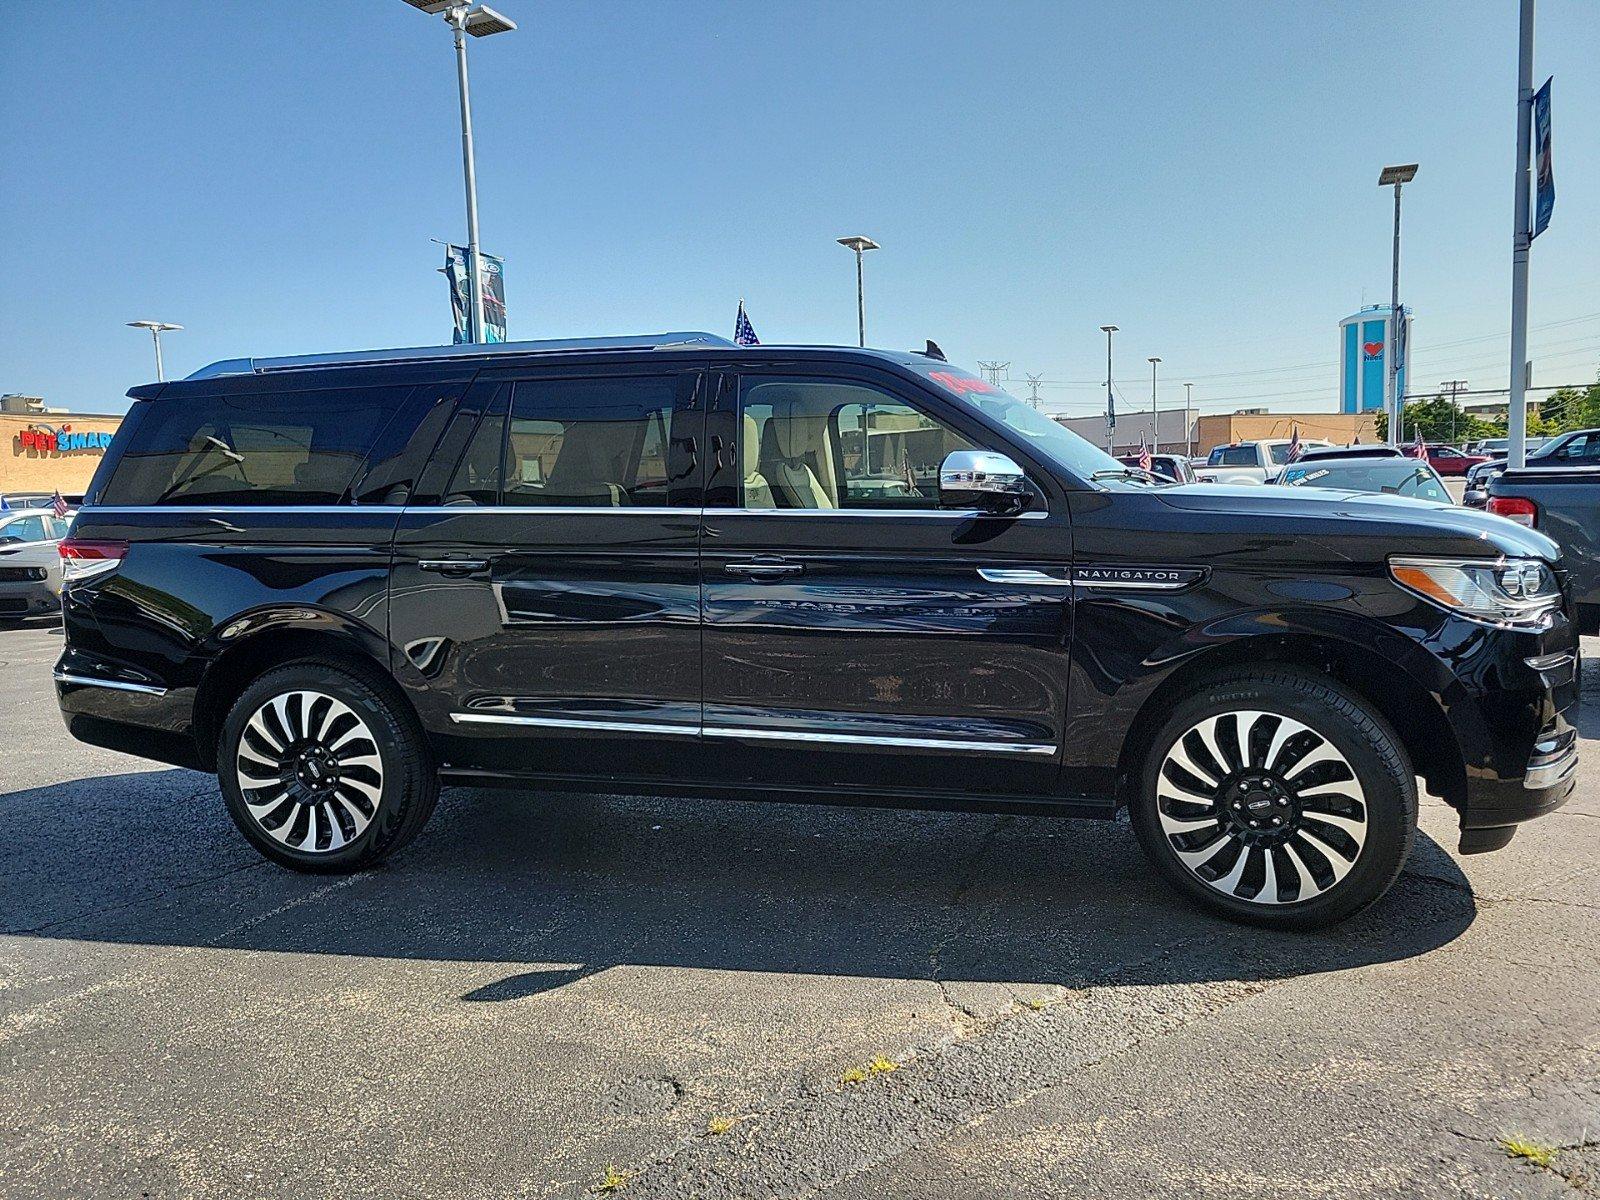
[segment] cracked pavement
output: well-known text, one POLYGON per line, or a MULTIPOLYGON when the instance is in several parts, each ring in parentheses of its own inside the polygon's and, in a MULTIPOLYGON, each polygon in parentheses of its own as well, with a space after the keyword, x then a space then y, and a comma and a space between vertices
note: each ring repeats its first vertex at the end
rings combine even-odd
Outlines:
POLYGON ((1269 935, 1204 918, 1152 879, 1125 824, 613 797, 450 791, 419 841, 381 870, 343 880, 292 875, 260 862, 231 827, 210 780, 72 743, 58 721, 48 679, 60 632, 37 626, 0 632, 0 716, 15 733, 0 753, 0 1184, 5 1196, 583 1196, 613 1167, 629 1196, 1001 1197, 1006 1196, 1600 1196, 1600 662, 1587 665, 1580 793, 1495 855, 1456 858, 1450 810, 1425 797, 1417 851, 1390 896, 1350 924, 1314 935, 1269 935), (1505 1152, 1512 1136, 1553 1152, 1546 1166, 1505 1152))

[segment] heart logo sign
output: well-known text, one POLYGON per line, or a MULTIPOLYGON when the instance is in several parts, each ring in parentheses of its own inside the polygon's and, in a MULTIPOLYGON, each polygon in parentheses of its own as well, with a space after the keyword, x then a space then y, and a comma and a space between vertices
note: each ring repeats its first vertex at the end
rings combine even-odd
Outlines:
POLYGON ((1380 357, 1383 351, 1383 341, 1371 341, 1364 343, 1364 349, 1366 358, 1373 359, 1380 357))

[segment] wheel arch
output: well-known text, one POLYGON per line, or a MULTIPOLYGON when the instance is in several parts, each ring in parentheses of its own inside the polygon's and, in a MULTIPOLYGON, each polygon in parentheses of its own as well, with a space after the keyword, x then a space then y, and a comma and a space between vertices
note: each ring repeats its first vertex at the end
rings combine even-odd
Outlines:
POLYGON ((1331 679, 1372 706, 1394 730, 1429 789, 1459 809, 1466 798, 1466 765, 1457 734, 1437 694, 1396 656, 1362 642, 1320 630, 1290 628, 1234 638, 1190 651, 1153 687, 1138 708, 1117 763, 1117 805, 1130 802, 1144 757, 1163 721, 1180 700, 1213 681, 1244 670, 1266 667, 1298 668, 1331 679))
POLYGON ((296 606, 253 611, 218 626, 205 650, 211 658, 196 691, 192 730, 198 755, 207 770, 216 770, 216 747, 227 712, 251 682, 273 667, 304 658, 343 665, 357 670, 411 709, 411 702, 390 678, 388 644, 378 633, 348 615, 330 610, 296 606))

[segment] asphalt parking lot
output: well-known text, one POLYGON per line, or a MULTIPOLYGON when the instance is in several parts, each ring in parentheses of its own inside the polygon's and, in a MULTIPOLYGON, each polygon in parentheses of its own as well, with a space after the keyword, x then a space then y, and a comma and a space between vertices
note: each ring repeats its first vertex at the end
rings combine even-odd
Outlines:
POLYGON ((0 635, 0 1193, 8 1196, 579 1196, 610 1185, 628 1196, 1582 1196, 1600 1190, 1600 640, 1586 639, 1583 776, 1576 799, 1493 855, 1458 859, 1450 811, 1425 798, 1418 849, 1392 893, 1353 923, 1314 935, 1266 935, 1201 917, 1151 877, 1126 825, 787 806, 451 790, 422 838, 381 870, 343 880, 293 875, 261 862, 230 826, 211 779, 80 746, 64 734, 48 678, 61 633, 36 624, 0 635))

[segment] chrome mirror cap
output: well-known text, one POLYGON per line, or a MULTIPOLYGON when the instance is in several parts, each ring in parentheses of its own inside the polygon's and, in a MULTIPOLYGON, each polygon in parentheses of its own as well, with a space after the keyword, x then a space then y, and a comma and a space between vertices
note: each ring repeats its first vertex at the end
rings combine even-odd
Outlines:
POLYGON ((953 451, 943 461, 940 471, 940 506, 950 508, 977 508, 992 512, 1017 512, 1028 506, 1032 493, 1022 468, 1006 455, 987 451, 953 451))

